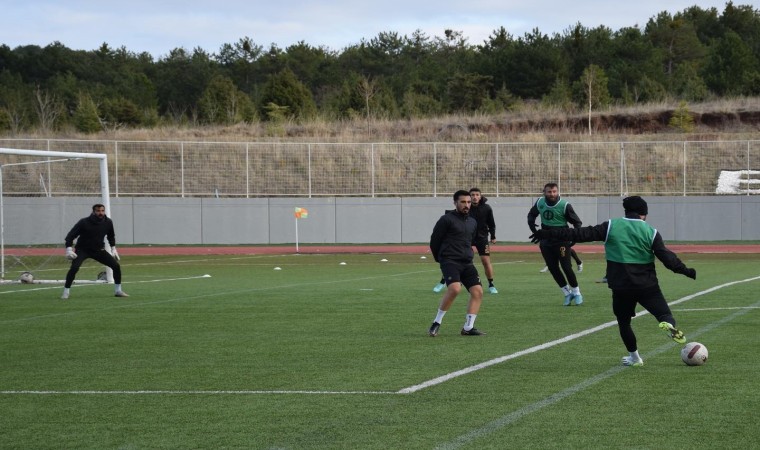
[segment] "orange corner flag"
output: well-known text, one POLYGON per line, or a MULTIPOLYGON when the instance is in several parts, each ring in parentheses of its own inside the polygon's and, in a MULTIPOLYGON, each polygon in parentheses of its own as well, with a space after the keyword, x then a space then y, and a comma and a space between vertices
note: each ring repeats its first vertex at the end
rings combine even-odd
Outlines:
POLYGON ((308 216, 308 212, 306 208, 295 207, 295 218, 298 219, 307 218, 308 216))

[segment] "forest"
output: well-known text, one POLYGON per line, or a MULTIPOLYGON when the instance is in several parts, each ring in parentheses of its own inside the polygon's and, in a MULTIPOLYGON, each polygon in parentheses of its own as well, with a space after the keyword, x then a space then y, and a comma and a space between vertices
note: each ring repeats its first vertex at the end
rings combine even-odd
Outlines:
POLYGON ((520 37, 499 26, 483 43, 473 44, 459 31, 446 29, 442 36, 428 36, 419 30, 407 36, 389 30, 338 51, 302 42, 283 49, 273 44, 266 48, 247 36, 214 50, 176 48, 156 59, 148 53, 135 53, 126 48, 113 48, 105 42, 96 50, 70 49, 58 42, 43 47, 30 45, 13 48, 0 43, 0 135, 67 130, 90 133, 127 128, 153 128, 166 125, 194 126, 289 121, 297 123, 317 119, 332 121, 370 117, 390 120, 428 118, 451 114, 497 114, 516 109, 527 103, 572 112, 669 100, 700 102, 723 98, 760 95, 760 11, 750 6, 727 2, 723 11, 694 6, 677 13, 659 12, 642 25, 636 24, 615 31, 604 26, 590 29, 577 22, 560 33, 546 34, 536 28, 520 37))

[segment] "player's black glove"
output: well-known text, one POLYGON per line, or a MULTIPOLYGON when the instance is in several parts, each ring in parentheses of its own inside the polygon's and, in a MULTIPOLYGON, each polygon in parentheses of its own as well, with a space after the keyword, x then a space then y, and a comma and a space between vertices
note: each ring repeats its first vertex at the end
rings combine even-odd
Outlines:
POLYGON ((547 237, 546 234, 545 230, 539 229, 532 234, 533 235, 528 236, 532 243, 536 244, 547 237))
POLYGON ((692 268, 687 268, 685 274, 688 277, 692 279, 696 279, 696 270, 692 268))

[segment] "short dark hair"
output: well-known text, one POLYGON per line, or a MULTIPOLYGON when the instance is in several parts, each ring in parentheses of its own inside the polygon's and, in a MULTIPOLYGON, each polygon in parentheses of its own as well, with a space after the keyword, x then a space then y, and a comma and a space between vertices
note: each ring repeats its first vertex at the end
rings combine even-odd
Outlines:
POLYGON ((469 193, 475 192, 482 193, 480 189, 476 187, 472 187, 469 191, 469 193))
POLYGON ((468 191, 464 190, 459 190, 455 192, 453 196, 453 200, 456 202, 462 196, 470 196, 470 194, 468 191))
POLYGON ((99 208, 104 208, 106 207, 102 204, 98 203, 99 204, 95 204, 92 206, 92 210, 94 211, 99 208))
POLYGON ((544 191, 548 188, 552 188, 557 187, 557 188, 559 187, 557 183, 553 182, 550 182, 545 184, 543 189, 544 191))

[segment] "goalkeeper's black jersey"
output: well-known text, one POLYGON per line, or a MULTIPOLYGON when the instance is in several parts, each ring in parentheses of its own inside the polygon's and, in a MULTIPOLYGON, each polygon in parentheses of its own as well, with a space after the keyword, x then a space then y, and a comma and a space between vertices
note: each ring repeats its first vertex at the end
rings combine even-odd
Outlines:
POLYGON ((77 240, 76 244, 76 248, 92 251, 103 250, 106 237, 111 247, 115 246, 115 236, 113 223, 111 219, 105 216, 103 220, 98 220, 95 215, 89 215, 91 216, 80 219, 69 232, 65 238, 65 247, 72 247, 75 239, 77 240))

